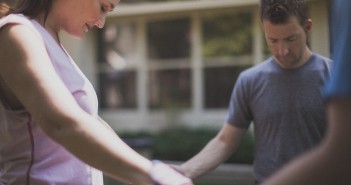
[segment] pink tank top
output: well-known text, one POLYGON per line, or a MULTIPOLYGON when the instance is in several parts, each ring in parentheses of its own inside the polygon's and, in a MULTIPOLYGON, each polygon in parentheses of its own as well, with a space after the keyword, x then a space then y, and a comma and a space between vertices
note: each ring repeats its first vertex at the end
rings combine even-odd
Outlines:
MULTIPOLYGON (((11 110, 3 102, 0 106, 0 185, 103 185, 103 177, 101 172, 87 165, 68 152, 62 147, 49 138, 35 122, 26 110, 16 111, 11 110)), ((31 20, 20 14, 13 14, 0 19, 0 28, 7 24, 22 24, 33 30, 33 33, 42 38, 47 50, 57 74, 61 79, 83 110, 94 116, 97 116, 97 98, 94 90, 91 84, 79 69, 67 53, 57 44, 53 38, 38 22, 31 20)))

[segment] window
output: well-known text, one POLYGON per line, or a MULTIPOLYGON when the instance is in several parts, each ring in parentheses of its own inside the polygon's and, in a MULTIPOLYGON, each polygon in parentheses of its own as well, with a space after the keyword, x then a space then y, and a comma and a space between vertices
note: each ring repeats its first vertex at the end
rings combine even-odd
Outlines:
POLYGON ((148 53, 149 79, 148 89, 149 93, 149 104, 150 108, 155 109, 170 108, 170 106, 179 106, 183 108, 189 108, 191 100, 191 85, 190 52, 190 40, 189 36, 190 30, 190 22, 189 18, 181 18, 175 19, 149 22, 147 25, 148 47, 148 53))
POLYGON ((233 11, 229 12, 208 14, 203 17, 202 26, 202 33, 203 37, 202 52, 204 71, 204 96, 205 108, 227 108, 233 86, 239 73, 252 65, 253 61, 252 60, 252 15, 251 11, 240 11, 238 12, 233 11))
POLYGON ((136 99, 136 67, 138 63, 136 55, 137 53, 135 43, 136 45, 136 27, 133 23, 121 24, 109 24, 101 33, 101 41, 99 65, 99 76, 100 94, 99 98, 100 102, 100 107, 105 108, 136 108, 137 104, 136 99))
POLYGON ((109 22, 101 32, 100 37, 101 41, 99 63, 100 107, 106 109, 139 109, 145 106, 150 110, 162 110, 175 108, 180 109, 191 109, 198 108, 202 111, 208 109, 227 109, 232 89, 238 75, 245 69, 252 66, 253 62, 252 9, 232 9, 228 11, 202 12, 196 21, 200 21, 199 28, 192 24, 195 19, 192 14, 158 18, 146 18, 141 21, 131 19, 125 22, 109 22), (198 47, 201 51, 199 58, 201 65, 193 65, 191 50, 198 47), (195 32, 201 35, 200 42, 193 42, 192 36, 195 32), (199 92, 195 96, 202 97, 202 101, 193 97, 193 92, 199 92), (203 75, 195 78, 194 75, 203 75), (198 83, 194 84, 195 79, 198 83))
POLYGON ((177 69, 161 70, 157 70, 150 72, 150 85, 149 83, 150 91, 150 108, 170 108, 175 107, 190 108, 190 95, 191 89, 190 73, 191 75, 190 69, 177 69))
POLYGON ((206 96, 205 103, 205 108, 227 108, 229 104, 231 93, 237 78, 240 72, 252 65, 244 65, 242 66, 217 67, 205 68, 205 90, 204 92, 206 96))
POLYGON ((149 22, 147 26, 148 30, 148 55, 151 60, 159 60, 156 62, 173 62, 173 59, 188 59, 190 52, 190 39, 189 35, 190 31, 190 22, 189 18, 183 18, 179 19, 161 21, 149 22))

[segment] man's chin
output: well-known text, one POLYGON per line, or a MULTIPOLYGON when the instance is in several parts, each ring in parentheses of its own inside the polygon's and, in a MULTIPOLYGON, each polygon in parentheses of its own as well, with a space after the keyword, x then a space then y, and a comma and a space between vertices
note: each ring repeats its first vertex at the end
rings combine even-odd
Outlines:
POLYGON ((286 61, 282 60, 277 60, 278 65, 282 67, 283 68, 294 68, 298 67, 296 64, 296 63, 288 61, 284 60, 286 61))

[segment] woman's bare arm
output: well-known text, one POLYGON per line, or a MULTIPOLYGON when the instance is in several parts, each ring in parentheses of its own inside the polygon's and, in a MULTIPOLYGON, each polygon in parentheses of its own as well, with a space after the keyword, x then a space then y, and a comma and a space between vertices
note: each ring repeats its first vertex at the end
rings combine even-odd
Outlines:
POLYGON ((129 178, 133 184, 153 184, 148 174, 148 172, 152 166, 151 162, 138 154, 124 143, 120 139, 117 135, 108 128, 100 123, 97 119, 89 115, 80 108, 70 93, 56 74, 51 64, 50 59, 42 42, 38 36, 25 26, 17 25, 8 25, 0 30, 0 39, 2 44, 0 44, 0 77, 16 97, 31 114, 33 118, 49 136, 83 161, 121 180, 127 182, 129 178))

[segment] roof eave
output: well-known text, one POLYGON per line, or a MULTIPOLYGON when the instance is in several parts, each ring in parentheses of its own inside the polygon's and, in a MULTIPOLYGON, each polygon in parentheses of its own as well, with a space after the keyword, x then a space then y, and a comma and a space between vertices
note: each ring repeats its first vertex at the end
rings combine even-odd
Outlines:
POLYGON ((170 13, 181 12, 194 11, 211 9, 224 8, 241 6, 256 5, 259 3, 259 0, 198 0, 196 1, 172 2, 163 2, 151 3, 129 4, 122 4, 117 6, 116 10, 110 13, 108 17, 118 17, 129 16, 144 15, 153 14, 170 13))

